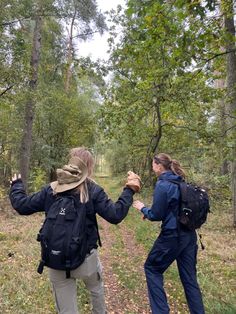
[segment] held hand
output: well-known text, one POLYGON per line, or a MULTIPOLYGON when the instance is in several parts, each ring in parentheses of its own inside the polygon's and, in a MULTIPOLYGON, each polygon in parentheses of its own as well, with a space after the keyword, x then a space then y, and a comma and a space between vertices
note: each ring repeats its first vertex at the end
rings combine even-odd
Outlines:
POLYGON ((132 206, 138 210, 141 211, 142 208, 145 207, 144 203, 140 202, 142 201, 137 200, 135 201, 134 201, 132 206))
POLYGON ((126 184, 126 186, 130 188, 135 192, 140 192, 141 188, 141 180, 139 176, 133 172, 129 170, 126 184))
POLYGON ((12 182, 16 181, 17 179, 21 179, 21 174, 20 173, 18 174, 15 173, 12 177, 11 181, 10 182, 12 185, 12 182))

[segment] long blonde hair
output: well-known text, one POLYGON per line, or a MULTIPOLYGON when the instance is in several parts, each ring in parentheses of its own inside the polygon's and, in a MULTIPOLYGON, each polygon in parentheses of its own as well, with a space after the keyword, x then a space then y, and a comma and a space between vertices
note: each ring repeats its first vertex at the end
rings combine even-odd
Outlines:
POLYGON ((162 164, 162 165, 165 169, 166 170, 170 170, 175 174, 180 176, 183 178, 187 177, 186 176, 185 172, 178 161, 174 159, 170 159, 172 158, 167 154, 163 153, 161 153, 153 157, 155 158, 153 159, 156 164, 162 164))
POLYGON ((89 201, 88 182, 90 180, 93 173, 94 165, 94 159, 91 153, 87 148, 83 147, 78 147, 70 150, 69 154, 69 158, 74 157, 78 157, 86 164, 88 171, 88 178, 81 184, 77 187, 78 192, 80 192, 80 201, 83 203, 85 203, 89 201))

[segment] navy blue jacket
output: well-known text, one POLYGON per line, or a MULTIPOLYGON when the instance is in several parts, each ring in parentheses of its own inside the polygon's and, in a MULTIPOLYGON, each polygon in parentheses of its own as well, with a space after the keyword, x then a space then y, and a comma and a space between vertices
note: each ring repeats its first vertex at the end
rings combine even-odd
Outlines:
POLYGON ((153 198, 153 203, 151 208, 144 207, 141 210, 144 215, 144 217, 152 221, 162 221, 162 227, 161 225, 162 230, 173 229, 177 229, 177 218, 179 206, 180 191, 179 190, 178 185, 166 180, 174 180, 181 181, 182 179, 181 177, 176 175, 171 171, 167 171, 159 176, 158 180, 155 187, 153 198))
MULTIPOLYGON (((98 232, 96 226, 96 214, 100 215, 104 219, 113 224, 118 224, 125 218, 133 201, 133 197, 134 191, 127 187, 125 188, 116 202, 110 200, 102 187, 93 182, 89 181, 88 183, 90 200, 86 205, 87 213, 87 220, 89 239, 88 238, 89 248, 87 249, 97 248, 98 232)), ((45 186, 38 192, 28 196, 25 191, 22 180, 18 179, 12 183, 10 191, 10 200, 13 207, 20 215, 30 215, 37 212, 43 212, 47 213, 50 207, 56 198, 50 185, 45 186)))

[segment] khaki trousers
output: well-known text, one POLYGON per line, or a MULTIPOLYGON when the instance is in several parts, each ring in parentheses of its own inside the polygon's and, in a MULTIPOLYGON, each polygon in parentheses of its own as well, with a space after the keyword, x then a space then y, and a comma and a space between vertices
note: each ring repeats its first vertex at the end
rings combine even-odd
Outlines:
POLYGON ((71 278, 66 279, 65 275, 65 271, 57 270, 49 268, 49 277, 51 282, 57 310, 59 314, 79 314, 77 303, 77 296, 76 279, 80 279, 84 281, 86 287, 89 291, 92 305, 92 314, 105 314, 106 312, 105 306, 104 289, 102 277, 102 273, 101 264, 99 259, 97 250, 95 248, 86 258, 82 265, 76 269, 71 271, 71 278))

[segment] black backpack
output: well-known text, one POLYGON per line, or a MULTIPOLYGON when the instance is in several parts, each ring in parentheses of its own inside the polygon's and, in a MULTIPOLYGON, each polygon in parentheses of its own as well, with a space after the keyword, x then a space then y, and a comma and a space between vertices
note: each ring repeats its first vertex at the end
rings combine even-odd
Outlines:
POLYGON ((86 204, 80 202, 79 197, 71 195, 58 195, 55 201, 51 206, 46 214, 46 218, 41 229, 40 230, 37 239, 41 245, 41 260, 38 269, 38 273, 42 274, 44 266, 59 270, 65 270, 67 279, 70 277, 70 271, 76 268, 82 264, 88 252, 87 237, 88 239, 86 223, 86 204))
POLYGON ((209 198, 207 192, 199 186, 183 181, 167 180, 178 185, 180 189, 180 197, 179 220, 180 228, 191 230, 195 230, 199 228, 206 222, 207 216, 210 211, 209 198))

